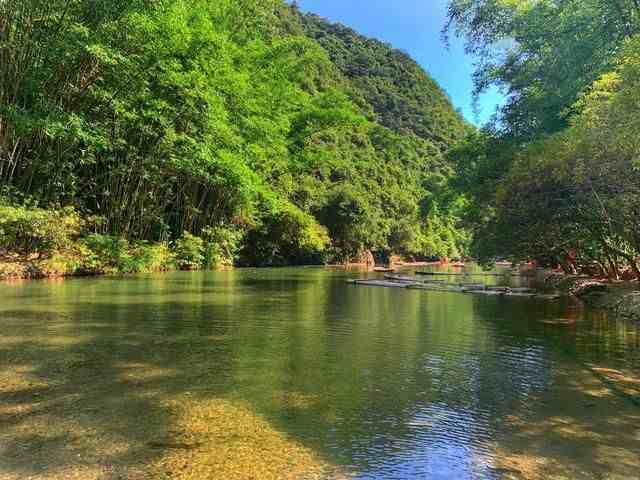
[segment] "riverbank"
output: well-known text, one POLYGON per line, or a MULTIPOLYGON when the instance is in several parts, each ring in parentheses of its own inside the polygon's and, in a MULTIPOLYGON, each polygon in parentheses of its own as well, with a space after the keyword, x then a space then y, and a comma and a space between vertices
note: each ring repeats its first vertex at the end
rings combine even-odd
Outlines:
POLYGON ((201 229, 198 236, 186 231, 171 239, 167 234, 156 236, 154 241, 132 238, 122 233, 112 235, 106 234, 102 224, 104 219, 83 216, 73 208, 46 209, 21 206, 3 205, 0 197, 0 280, 9 280, 49 278, 111 274, 148 273, 179 270, 207 270, 229 266, 233 264, 242 245, 243 233, 235 227, 222 224, 201 229))
POLYGON ((0 257, 0 281, 12 281, 56 279, 71 277, 86 277, 136 273, 149 273, 175 271, 180 270, 176 266, 150 263, 138 268, 123 268, 116 265, 110 265, 106 260, 97 264, 87 257, 72 255, 57 254, 52 256, 39 257, 27 256, 10 256, 0 257))
POLYGON ((546 287, 556 289, 566 294, 574 296, 590 307, 606 310, 622 318, 640 323, 640 286, 638 282, 620 281, 609 281, 584 275, 568 275, 556 272, 543 271, 541 281, 546 287))
POLYGON ((0 256, 0 281, 11 281, 53 279, 72 277, 83 277, 140 273, 167 272, 181 270, 174 255, 165 245, 148 245, 141 251, 134 252, 129 251, 116 255, 116 257, 96 254, 96 252, 85 248, 76 248, 71 251, 59 252, 42 255, 10 255, 0 256))

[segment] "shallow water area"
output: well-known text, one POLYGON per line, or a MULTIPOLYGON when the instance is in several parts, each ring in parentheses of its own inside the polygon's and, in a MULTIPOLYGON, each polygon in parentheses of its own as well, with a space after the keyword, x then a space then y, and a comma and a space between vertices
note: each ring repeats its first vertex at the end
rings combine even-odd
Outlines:
MULTIPOLYGON (((0 479, 233 478, 428 478, 432 479, 567 478, 640 478, 640 328, 564 299, 560 301, 348 285, 346 279, 383 275, 322 268, 261 269, 0 284, 0 479)), ((529 286, 526 278, 488 277, 482 281, 495 285, 529 286)))

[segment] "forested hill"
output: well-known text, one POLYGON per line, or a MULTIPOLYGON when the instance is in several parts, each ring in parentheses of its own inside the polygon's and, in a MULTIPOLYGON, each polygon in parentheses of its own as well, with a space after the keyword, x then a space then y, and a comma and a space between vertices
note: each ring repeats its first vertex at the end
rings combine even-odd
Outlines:
MULTIPOLYGON (((298 14, 306 34, 317 41, 329 55, 332 61, 352 83, 358 91, 374 109, 377 121, 386 127, 400 133, 412 132, 420 137, 431 141, 445 148, 464 134, 466 126, 460 115, 454 109, 448 97, 438 84, 407 54, 379 40, 368 38, 345 26, 332 23, 314 14, 298 14)), ((445 48, 433 44, 424 48, 445 48)))
POLYGON ((117 269, 142 270, 149 257, 145 241, 175 247, 189 269, 233 258, 244 264, 263 265, 350 260, 366 250, 420 256, 457 255, 466 238, 456 228, 462 200, 447 188, 452 169, 443 154, 466 127, 436 84, 406 55, 312 16, 302 16, 282 0, 112 0, 106 3, 89 0, 7 0, 0 2, 0 258, 15 251, 75 258, 73 264, 88 268, 86 258, 108 259, 117 269))

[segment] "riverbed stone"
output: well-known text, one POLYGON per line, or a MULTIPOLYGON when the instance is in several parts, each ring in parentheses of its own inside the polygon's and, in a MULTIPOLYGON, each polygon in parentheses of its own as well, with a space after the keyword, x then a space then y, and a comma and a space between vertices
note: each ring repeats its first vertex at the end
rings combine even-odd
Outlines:
POLYGON ((637 321, 640 321, 640 291, 636 291, 623 296, 618 302, 616 306, 616 310, 618 314, 622 317, 637 321))

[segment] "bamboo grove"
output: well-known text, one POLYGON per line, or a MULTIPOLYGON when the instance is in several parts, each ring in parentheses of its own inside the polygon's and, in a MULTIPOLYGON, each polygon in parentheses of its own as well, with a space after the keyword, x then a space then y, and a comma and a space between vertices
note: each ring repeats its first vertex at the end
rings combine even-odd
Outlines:
MULTIPOLYGON (((396 91, 395 113, 412 111, 421 128, 412 130, 390 121, 383 102, 372 97, 372 86, 351 77, 337 62, 335 52, 312 36, 310 27, 332 29, 324 20, 308 17, 280 0, 1 0, 0 5, 0 176, 5 232, 15 231, 16 207, 56 211, 70 207, 82 219, 73 236, 101 235, 130 242, 174 242, 186 235, 234 239, 242 263, 262 265, 350 260, 366 249, 381 252, 398 252, 413 256, 458 255, 468 239, 456 228, 464 199, 448 187, 454 171, 444 152, 469 129, 437 85, 410 58, 380 43, 362 39, 364 52, 387 66, 377 83, 391 86, 408 64, 415 73, 405 91, 396 91)), ((350 42, 340 31, 334 38, 348 51, 350 42)))

